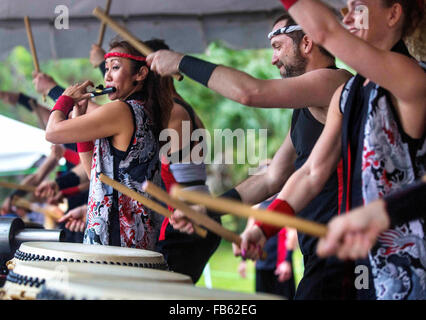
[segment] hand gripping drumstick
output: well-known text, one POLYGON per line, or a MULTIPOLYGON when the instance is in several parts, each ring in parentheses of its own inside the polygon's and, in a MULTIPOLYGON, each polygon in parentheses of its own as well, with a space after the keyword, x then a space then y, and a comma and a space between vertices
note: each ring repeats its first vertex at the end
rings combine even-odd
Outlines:
MULTIPOLYGON (((100 28, 99 34, 98 41, 97 43, 99 47, 102 47, 103 40, 106 28, 106 26, 105 22, 102 22, 100 28)), ((107 2, 105 10, 105 14, 108 15, 110 10, 111 2, 111 0, 107 0, 107 2)))
POLYGON ((36 189, 36 187, 34 186, 25 185, 21 185, 9 182, 4 181, 0 181, 0 186, 3 187, 10 189, 22 190, 23 191, 30 192, 34 192, 36 189))
POLYGON ((12 205, 23 208, 29 210, 42 213, 46 216, 51 218, 55 221, 59 220, 63 215, 63 213, 59 208, 55 206, 49 205, 45 207, 42 207, 35 203, 27 200, 26 199, 15 196, 12 200, 12 205))
MULTIPOLYGON (((145 206, 166 217, 169 218, 172 216, 171 212, 166 208, 152 200, 147 198, 112 179, 103 174, 100 174, 99 179, 104 183, 108 185, 131 198, 141 203, 145 206)), ((194 230, 196 234, 203 238, 207 237, 207 231, 199 226, 194 225, 194 230)))
MULTIPOLYGON (((28 16, 25 16, 24 19, 25 26, 29 43, 30 49, 32 56, 35 70, 38 74, 40 72, 40 68, 39 65, 36 51, 33 38, 30 22, 28 16)), ((47 96, 43 95, 43 102, 46 102, 46 97, 47 96)))
MULTIPOLYGON (((240 246, 241 244, 241 237, 237 234, 225 228, 220 224, 209 217, 193 209, 189 206, 183 202, 175 198, 172 198, 168 193, 164 191, 160 188, 149 181, 146 181, 143 186, 144 191, 150 194, 158 199, 172 207, 176 208, 183 211, 188 218, 201 225, 228 241, 232 242, 240 246)), ((266 258, 266 253, 262 251, 262 259, 266 258)))
POLYGON ((259 221, 279 227, 289 227, 297 229, 299 231, 315 237, 324 237, 327 232, 327 226, 303 219, 268 210, 258 209, 254 209, 249 206, 233 200, 218 198, 214 198, 200 192, 184 190, 182 187, 176 186, 172 186, 171 193, 172 197, 178 197, 192 203, 202 204, 208 208, 224 213, 227 213, 248 218, 252 217, 259 221))
MULTIPOLYGON (((93 10, 93 14, 104 23, 106 24, 118 34, 126 40, 137 49, 141 53, 146 56, 154 51, 134 36, 126 29, 122 26, 117 23, 103 12, 98 6, 93 10)), ((183 78, 183 76, 179 74, 172 75, 177 80, 181 81, 183 78)))

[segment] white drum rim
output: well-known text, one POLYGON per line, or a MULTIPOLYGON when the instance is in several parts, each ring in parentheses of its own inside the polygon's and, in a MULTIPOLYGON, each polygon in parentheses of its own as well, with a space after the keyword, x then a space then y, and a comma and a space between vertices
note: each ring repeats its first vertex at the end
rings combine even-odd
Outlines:
POLYGON ((102 278, 110 280, 121 279, 129 281, 143 281, 188 284, 192 284, 191 277, 180 273, 150 268, 136 268, 124 266, 110 265, 88 265, 65 262, 37 261, 18 262, 13 269, 9 271, 9 274, 19 278, 20 282, 39 283, 44 280, 48 281, 52 279, 57 278, 61 275, 60 272, 67 272, 66 276, 71 279, 85 278, 89 277, 102 278))
POLYGON ((15 254, 16 260, 31 261, 35 260, 40 261, 54 261, 65 262, 88 263, 120 265, 126 266, 151 268, 164 270, 168 269, 167 265, 162 254, 157 252, 142 249, 119 247, 98 245, 82 244, 63 242, 23 242, 15 254))

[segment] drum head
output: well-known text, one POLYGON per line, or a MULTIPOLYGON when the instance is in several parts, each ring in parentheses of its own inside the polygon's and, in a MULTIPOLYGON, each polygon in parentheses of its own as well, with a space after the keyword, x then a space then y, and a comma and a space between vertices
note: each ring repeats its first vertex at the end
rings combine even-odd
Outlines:
POLYGON ((98 245, 81 244, 61 242, 26 242, 21 244, 20 248, 15 252, 15 259, 23 261, 45 261, 68 262, 81 263, 104 264, 160 269, 167 270, 167 265, 162 254, 157 252, 141 249, 119 247, 98 245))
POLYGON ((4 288, 6 298, 17 299, 35 299, 40 290, 42 285, 57 281, 71 281, 75 279, 83 279, 87 281, 91 279, 97 279, 108 282, 120 281, 143 282, 174 283, 192 285, 191 279, 189 276, 174 272, 144 268, 138 268, 122 266, 97 264, 72 263, 68 262, 24 261, 20 261, 9 273, 4 288))
POLYGON ((51 300, 57 299, 62 300, 68 299, 83 300, 182 300, 283 300, 283 298, 274 295, 264 294, 253 294, 234 292, 230 291, 202 288, 193 286, 170 283, 115 281, 110 281, 98 279, 72 279, 66 282, 53 281, 44 285, 37 298, 51 300))
POLYGON ((96 278, 108 280, 112 280, 116 279, 130 281, 147 281, 188 284, 192 284, 191 277, 180 273, 146 268, 137 268, 125 266, 94 264, 83 264, 64 262, 29 261, 17 263, 14 269, 10 271, 9 275, 12 274, 22 277, 35 279, 38 278, 39 282, 46 281, 62 279, 77 279, 96 278))

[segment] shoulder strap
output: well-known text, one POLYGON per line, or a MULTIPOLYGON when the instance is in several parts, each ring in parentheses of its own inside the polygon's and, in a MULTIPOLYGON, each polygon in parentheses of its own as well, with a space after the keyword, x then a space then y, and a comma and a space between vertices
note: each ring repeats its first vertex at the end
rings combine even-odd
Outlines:
POLYGON ((177 98, 173 98, 174 102, 180 105, 186 110, 190 117, 193 127, 194 130, 198 129, 198 127, 195 120, 195 113, 191 106, 189 104, 182 100, 177 98))

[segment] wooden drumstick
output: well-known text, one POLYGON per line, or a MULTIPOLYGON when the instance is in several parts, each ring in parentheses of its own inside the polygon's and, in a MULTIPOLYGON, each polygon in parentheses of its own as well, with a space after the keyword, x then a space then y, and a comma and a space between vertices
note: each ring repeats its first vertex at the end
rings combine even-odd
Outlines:
POLYGON ((22 198, 15 196, 12 200, 12 205, 19 207, 36 212, 37 212, 41 213, 55 221, 59 220, 63 215, 63 213, 58 207, 50 205, 43 207, 33 202, 31 202, 23 198, 22 198))
MULTIPOLYGON (((93 10, 93 14, 104 23, 106 24, 118 34, 126 40, 137 49, 141 53, 146 56, 154 51, 141 41, 134 36, 125 28, 117 23, 107 15, 98 7, 93 10)), ((176 74, 172 76, 179 81, 183 80, 183 76, 179 74, 176 74)))
MULTIPOLYGON (((148 193, 155 197, 159 200, 166 203, 170 206, 183 211, 188 218, 199 224, 228 241, 232 242, 240 246, 241 244, 241 237, 237 234, 225 228, 220 224, 208 216, 198 212, 183 202, 177 199, 173 198, 166 192, 151 182, 150 181, 146 181, 143 186, 143 190, 148 193)), ((262 252, 262 258, 266 258, 266 253, 262 252)))
POLYGON ((0 186, 3 187, 10 189, 20 190, 28 192, 33 192, 37 189, 36 188, 35 186, 24 185, 21 185, 9 182, 4 181, 0 181, 0 186))
MULTIPOLYGON (((141 203, 145 206, 166 217, 169 218, 172 216, 172 213, 166 208, 154 201, 143 196, 135 191, 130 189, 118 182, 101 173, 99 177, 102 182, 110 186, 120 192, 137 201, 141 203)), ((203 238, 207 237, 207 231, 199 226, 194 225, 194 230, 196 234, 203 238)))
POLYGON ((189 202, 203 205, 218 212, 227 213, 247 218, 252 217, 259 221, 279 227, 289 227, 297 229, 299 231, 315 237, 324 237, 327 232, 327 228, 325 225, 288 215, 272 211, 261 209, 254 209, 248 205, 246 205, 234 200, 219 198, 215 198, 200 192, 184 190, 182 187, 176 185, 172 187, 171 192, 172 197, 180 198, 189 202))
MULTIPOLYGON (((30 50, 32 55, 34 66, 35 69, 38 74, 40 71, 39 63, 38 60, 36 50, 34 43, 31 26, 28 16, 25 16, 24 19, 25 26, 29 43, 30 50)), ((43 95, 43 102, 46 102, 46 97, 47 96, 43 95)))
MULTIPOLYGON (((99 47, 102 47, 104 35, 105 34, 106 26, 105 22, 102 22, 100 28, 98 39, 98 41, 97 43, 99 47)), ((107 0, 107 2, 105 10, 105 14, 108 15, 110 10, 111 2, 111 0, 107 0)))

